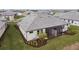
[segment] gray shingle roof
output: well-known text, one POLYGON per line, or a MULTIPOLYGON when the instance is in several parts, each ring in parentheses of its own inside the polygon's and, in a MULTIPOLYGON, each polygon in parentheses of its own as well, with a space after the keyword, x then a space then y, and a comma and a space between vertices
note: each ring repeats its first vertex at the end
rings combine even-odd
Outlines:
POLYGON ((51 11, 59 13, 63 13, 68 12, 73 10, 67 9, 68 10, 64 9, 55 9, 51 11))
POLYGON ((42 13, 43 14, 44 13, 49 14, 50 12, 50 10, 38 10, 38 13, 42 13))
POLYGON ((1 17, 0 16, 0 21, 6 21, 8 19, 1 17))
POLYGON ((22 21, 17 23, 17 25, 22 27, 25 31, 29 31, 41 29, 51 27, 62 25, 67 24, 67 23, 60 19, 52 16, 51 15, 43 14, 30 14, 32 15, 28 15, 27 17, 22 18, 21 17, 22 21))
POLYGON ((0 21, 0 28, 4 26, 3 25, 6 23, 1 21, 0 21))
POLYGON ((40 14, 38 13, 45 14, 51 14, 52 12, 51 8, 50 10, 27 10, 26 12, 31 14, 32 13, 37 13, 40 14))
POLYGON ((2 13, 0 13, 2 16, 12 16, 16 14, 17 13, 10 10, 7 11, 2 13))
POLYGON ((60 18, 73 20, 78 20, 79 22, 79 12, 75 11, 69 11, 71 12, 67 12, 57 16, 60 18))

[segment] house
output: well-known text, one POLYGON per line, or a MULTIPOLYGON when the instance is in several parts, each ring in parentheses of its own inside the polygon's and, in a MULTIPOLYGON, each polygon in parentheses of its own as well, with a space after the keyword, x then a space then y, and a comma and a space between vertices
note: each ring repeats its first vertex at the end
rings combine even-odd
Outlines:
POLYGON ((7 27, 7 26, 6 22, 0 21, 0 38, 1 38, 5 31, 7 27))
POLYGON ((0 13, 3 12, 7 11, 4 9, 0 9, 0 13))
POLYGON ((26 16, 26 10, 24 9, 20 9, 22 10, 13 10, 13 12, 15 12, 17 16, 26 16))
POLYGON ((0 21, 5 22, 7 22, 7 19, 1 16, 0 17, 0 21))
MULTIPOLYGON (((52 10, 54 14, 52 15, 57 16, 58 16, 65 13, 72 11, 74 11, 72 10, 67 10, 61 9, 59 10, 52 10)), ((77 10, 73 10, 75 11, 77 11, 77 10)))
POLYGON ((43 33, 47 34, 47 37, 51 37, 60 35, 63 33, 61 32, 67 31, 67 27, 64 26, 68 24, 67 23, 60 19, 47 14, 31 14, 23 18, 20 18, 23 20, 19 22, 18 21, 17 25, 19 28, 22 34, 27 41, 36 40, 38 37, 39 39, 39 33, 43 33))
POLYGON ((79 26, 79 12, 77 11, 72 11, 64 13, 63 13, 59 15, 56 16, 55 14, 55 16, 62 19, 66 22, 72 24, 70 25, 75 25, 79 26))
POLYGON ((55 9, 51 11, 54 11, 52 12, 61 13, 65 13, 71 11, 76 11, 78 10, 73 10, 69 9, 65 10, 67 9, 61 9, 57 10, 59 9, 55 9))
POLYGON ((47 14, 52 15, 53 14, 52 10, 28 10, 26 11, 27 15, 29 14, 38 13, 39 15, 39 13, 43 14, 47 14))
POLYGON ((51 10, 47 9, 49 10, 38 10, 38 13, 47 14, 52 15, 53 13, 54 12, 50 9, 51 10))
POLYGON ((5 18, 10 21, 13 21, 14 19, 14 15, 15 17, 16 13, 10 10, 7 10, 7 11, 0 13, 0 15, 4 18, 5 18))

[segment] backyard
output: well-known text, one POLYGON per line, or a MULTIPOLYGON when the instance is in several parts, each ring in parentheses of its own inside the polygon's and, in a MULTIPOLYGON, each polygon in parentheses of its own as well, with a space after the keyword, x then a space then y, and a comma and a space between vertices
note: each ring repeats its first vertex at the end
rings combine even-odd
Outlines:
POLYGON ((25 44, 22 36, 18 29, 15 27, 15 23, 9 23, 9 26, 7 30, 1 39, 0 43, 1 47, 0 45, 0 50, 56 50, 60 49, 60 50, 64 48, 66 46, 73 44, 77 42, 79 42, 79 27, 77 26, 72 26, 68 29, 75 31, 77 33, 73 35, 64 34, 61 36, 56 37, 48 40, 47 44, 41 47, 35 48, 37 47, 33 47, 29 45, 25 44))

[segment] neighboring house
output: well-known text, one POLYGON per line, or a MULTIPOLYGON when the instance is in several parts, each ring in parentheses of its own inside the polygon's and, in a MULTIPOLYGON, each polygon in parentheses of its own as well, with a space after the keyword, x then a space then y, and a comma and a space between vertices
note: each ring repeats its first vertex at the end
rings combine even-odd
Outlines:
POLYGON ((23 9, 25 10, 14 10, 12 11, 17 13, 15 14, 18 16, 26 16, 26 12, 25 11, 27 10, 23 9))
MULTIPOLYGON (((54 14, 52 15, 57 16, 58 16, 67 12, 74 11, 72 10, 67 10, 61 9, 63 10, 59 9, 61 10, 52 10, 54 14)), ((73 10, 76 11, 78 10, 73 10)))
POLYGON ((26 14, 28 15, 32 13, 35 13, 31 10, 26 10, 26 14))
POLYGON ((1 16, 0 17, 0 21, 5 22, 7 22, 7 19, 1 16))
MULTIPOLYGON (((68 10, 60 9, 56 9, 51 11, 58 13, 63 13, 71 11, 72 11, 74 11, 69 9, 70 10, 66 9, 68 10)), ((76 11, 78 10, 73 10, 76 11)))
POLYGON ((7 11, 4 9, 0 9, 0 13, 3 12, 7 11))
POLYGON ((39 14, 39 13, 43 14, 47 14, 52 15, 53 14, 52 10, 28 10, 26 11, 27 15, 30 14, 36 13, 39 14))
POLYGON ((38 13, 47 14, 52 15, 53 13, 54 12, 50 9, 51 10, 38 10, 38 13))
POLYGON ((49 37, 57 36, 62 34, 62 32, 67 31, 67 27, 64 26, 68 24, 67 23, 60 19, 52 16, 51 15, 43 14, 31 14, 23 18, 20 18, 23 20, 17 23, 17 24, 24 37, 27 41, 34 40, 38 38, 39 38, 39 34, 40 32, 43 33, 47 34, 48 38, 49 37))
POLYGON ((14 15, 15 17, 16 13, 10 10, 0 13, 0 15, 4 18, 5 18, 10 21, 13 21, 14 19, 14 15))
POLYGON ((7 27, 7 26, 6 22, 4 22, 0 21, 0 38, 1 38, 5 31, 7 27))
POLYGON ((63 13, 59 15, 56 16, 55 14, 55 16, 62 19, 66 22, 72 24, 70 25, 75 25, 79 26, 79 12, 77 11, 72 11, 64 13, 63 13))

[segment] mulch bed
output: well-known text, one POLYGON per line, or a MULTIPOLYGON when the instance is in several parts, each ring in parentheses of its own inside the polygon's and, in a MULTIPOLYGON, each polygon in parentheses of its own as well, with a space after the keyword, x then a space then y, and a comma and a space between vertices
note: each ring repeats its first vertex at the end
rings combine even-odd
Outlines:
POLYGON ((46 44, 47 44, 47 40, 43 39, 35 39, 37 40, 30 41, 26 41, 27 44, 32 46, 35 47, 40 47, 46 44))

